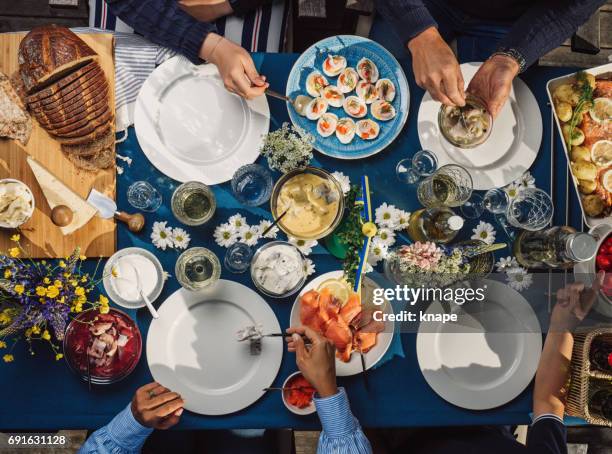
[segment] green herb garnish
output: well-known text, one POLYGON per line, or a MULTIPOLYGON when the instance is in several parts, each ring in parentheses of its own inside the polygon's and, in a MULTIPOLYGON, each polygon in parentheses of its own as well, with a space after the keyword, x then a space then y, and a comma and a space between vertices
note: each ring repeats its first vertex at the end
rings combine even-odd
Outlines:
POLYGON ((364 240, 362 230, 363 220, 361 215, 362 205, 354 203, 361 189, 358 185, 352 185, 350 190, 345 197, 345 205, 348 209, 345 215, 342 231, 338 232, 338 237, 342 243, 346 246, 346 254, 343 265, 344 276, 351 286, 354 286, 356 279, 356 275, 359 264, 359 256, 364 240))
POLYGON ((587 75, 584 71, 581 71, 576 74, 576 85, 580 90, 580 96, 577 104, 573 111, 569 124, 569 128, 567 140, 567 144, 571 149, 571 142, 574 135, 574 131, 582 117, 583 109, 587 104, 593 102, 593 88, 589 82, 587 75))

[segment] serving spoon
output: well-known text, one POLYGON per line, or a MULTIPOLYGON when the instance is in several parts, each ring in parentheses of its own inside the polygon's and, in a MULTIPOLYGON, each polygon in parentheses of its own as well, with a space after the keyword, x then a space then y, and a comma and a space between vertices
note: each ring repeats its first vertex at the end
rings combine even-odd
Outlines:
POLYGON ((144 292, 142 288, 142 280, 138 269, 130 263, 127 265, 131 266, 135 273, 137 290, 139 294, 144 301, 147 308, 151 314, 154 319, 158 319, 159 315, 146 294, 144 292))
POLYGON ((287 96, 283 95, 268 88, 265 93, 270 96, 288 102, 295 110, 300 116, 305 116, 305 109, 308 104, 312 101, 311 97, 303 95, 299 95, 294 99, 287 96))

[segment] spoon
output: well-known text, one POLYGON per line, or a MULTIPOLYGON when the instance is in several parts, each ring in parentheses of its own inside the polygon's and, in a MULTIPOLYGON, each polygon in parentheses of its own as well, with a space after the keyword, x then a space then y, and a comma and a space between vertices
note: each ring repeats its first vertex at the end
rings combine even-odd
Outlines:
POLYGON ((266 94, 272 97, 283 100, 287 102, 292 105, 295 110, 299 115, 303 116, 305 115, 304 111, 306 106, 312 101, 312 98, 304 95, 298 95, 295 99, 291 99, 290 97, 283 95, 268 88, 266 90, 266 94))
POLYGON ((142 282, 140 274, 138 270, 135 266, 130 263, 129 265, 131 266, 135 273, 136 279, 137 290, 140 295, 143 299, 149 311, 154 319, 158 319, 159 315, 146 294, 142 291, 142 282))

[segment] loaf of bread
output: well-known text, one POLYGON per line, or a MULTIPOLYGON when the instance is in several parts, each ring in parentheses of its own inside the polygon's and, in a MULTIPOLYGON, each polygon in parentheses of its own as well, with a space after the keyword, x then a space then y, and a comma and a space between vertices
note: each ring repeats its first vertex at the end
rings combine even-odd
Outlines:
POLYGON ((24 145, 28 143, 32 128, 31 118, 22 105, 18 95, 11 83, 9 77, 0 72, 0 137, 6 137, 18 140, 24 145))
POLYGON ((27 92, 31 93, 48 85, 90 61, 98 58, 97 54, 82 40, 75 34, 67 28, 51 24, 34 28, 21 41, 18 54, 20 71, 27 92))

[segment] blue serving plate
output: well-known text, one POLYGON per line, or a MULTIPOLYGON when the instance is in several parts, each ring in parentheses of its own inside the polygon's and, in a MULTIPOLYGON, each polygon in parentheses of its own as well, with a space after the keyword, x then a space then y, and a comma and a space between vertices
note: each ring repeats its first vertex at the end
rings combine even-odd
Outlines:
MULTIPOLYGON (((341 159, 361 159, 378 153, 391 144, 401 131, 408 117, 409 101, 409 90, 406 77, 397 60, 383 47, 374 41, 361 37, 349 35, 342 35, 324 39, 314 44, 301 55, 292 67, 287 84, 286 95, 293 99, 300 94, 306 95, 306 77, 315 70, 322 72, 322 65, 328 54, 341 55, 347 59, 347 65, 354 68, 360 59, 366 57, 375 63, 379 70, 379 78, 389 78, 396 86, 396 96, 392 103, 397 113, 396 118, 385 122, 374 119, 370 113, 370 105, 368 105, 368 114, 365 118, 371 118, 380 125, 380 134, 376 139, 368 141, 362 139, 356 135, 351 144, 342 144, 334 134, 329 137, 323 137, 318 134, 316 128, 317 123, 297 114, 292 106, 287 105, 290 118, 295 126, 301 128, 315 137, 314 148, 325 155, 341 159)), ((328 112, 334 113, 340 118, 348 116, 342 107, 338 108, 329 107, 328 112)), ((336 85, 337 77, 325 76, 330 83, 336 85)), ((354 91, 344 96, 356 95, 354 91)))

